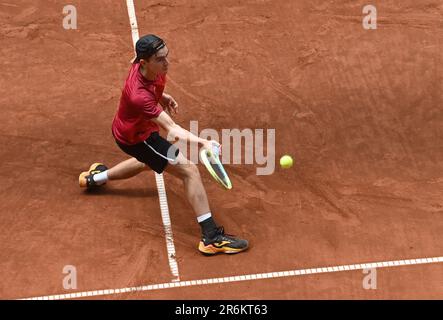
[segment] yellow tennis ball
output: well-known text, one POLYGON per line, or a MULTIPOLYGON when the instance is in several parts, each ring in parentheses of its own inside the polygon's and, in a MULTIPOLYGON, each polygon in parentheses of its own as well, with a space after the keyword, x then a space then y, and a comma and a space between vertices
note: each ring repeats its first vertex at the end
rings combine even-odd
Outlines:
POLYGON ((280 165, 283 169, 287 169, 292 167, 293 165, 293 161, 292 157, 288 155, 285 155, 280 158, 280 165))

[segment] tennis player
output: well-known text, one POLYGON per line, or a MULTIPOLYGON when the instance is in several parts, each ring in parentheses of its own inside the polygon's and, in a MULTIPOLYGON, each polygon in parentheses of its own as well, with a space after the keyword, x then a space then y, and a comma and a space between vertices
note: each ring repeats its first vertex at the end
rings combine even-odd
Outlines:
POLYGON ((109 181, 127 179, 136 175, 145 170, 153 170, 158 173, 165 171, 183 180, 185 194, 196 215, 202 231, 202 236, 198 248, 201 253, 211 255, 218 253, 237 253, 248 249, 248 241, 226 234, 223 227, 217 225, 210 210, 206 193, 197 166, 187 160, 178 148, 159 135, 160 126, 170 135, 191 143, 197 143, 210 151, 217 142, 199 138, 181 127, 173 121, 170 115, 177 113, 178 105, 174 98, 164 92, 169 64, 168 57, 169 51, 164 40, 152 34, 141 37, 136 44, 136 57, 131 67, 123 89, 118 109, 112 124, 112 133, 116 143, 122 151, 132 157, 109 169, 103 163, 95 163, 90 166, 89 170, 80 174, 79 181, 80 187, 91 189, 97 188, 109 181))

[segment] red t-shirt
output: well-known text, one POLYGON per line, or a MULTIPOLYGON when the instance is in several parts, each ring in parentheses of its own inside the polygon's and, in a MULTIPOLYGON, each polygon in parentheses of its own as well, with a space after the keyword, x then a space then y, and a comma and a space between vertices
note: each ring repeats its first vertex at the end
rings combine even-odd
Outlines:
POLYGON ((139 71, 140 63, 132 65, 123 89, 118 110, 114 118, 112 126, 112 132, 116 140, 122 144, 131 145, 139 143, 145 140, 154 132, 160 131, 158 125, 149 120, 158 117, 163 110, 158 104, 164 90, 166 82, 166 75, 158 75, 154 81, 147 80, 139 71))

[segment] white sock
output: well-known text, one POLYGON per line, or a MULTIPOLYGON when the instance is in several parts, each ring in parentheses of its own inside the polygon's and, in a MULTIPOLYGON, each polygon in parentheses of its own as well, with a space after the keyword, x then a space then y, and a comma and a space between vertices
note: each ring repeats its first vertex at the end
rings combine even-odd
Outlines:
POLYGON ((93 179, 96 183, 97 185, 101 185, 108 181, 108 175, 107 171, 109 170, 106 170, 106 171, 98 173, 93 175, 93 179))
POLYGON ((208 213, 198 216, 197 219, 198 223, 200 223, 210 218, 211 218, 212 215, 211 212, 208 212, 208 213))

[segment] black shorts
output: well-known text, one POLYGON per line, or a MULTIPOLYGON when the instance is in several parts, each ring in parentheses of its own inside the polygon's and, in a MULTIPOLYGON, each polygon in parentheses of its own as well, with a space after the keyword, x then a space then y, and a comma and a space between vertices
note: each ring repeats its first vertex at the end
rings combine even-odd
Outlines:
POLYGON ((134 145, 126 145, 121 143, 116 140, 117 145, 127 154, 148 165, 153 170, 158 173, 162 173, 166 167, 169 161, 174 162, 179 154, 179 149, 173 145, 167 140, 160 136, 158 132, 154 132, 144 141, 134 145))

